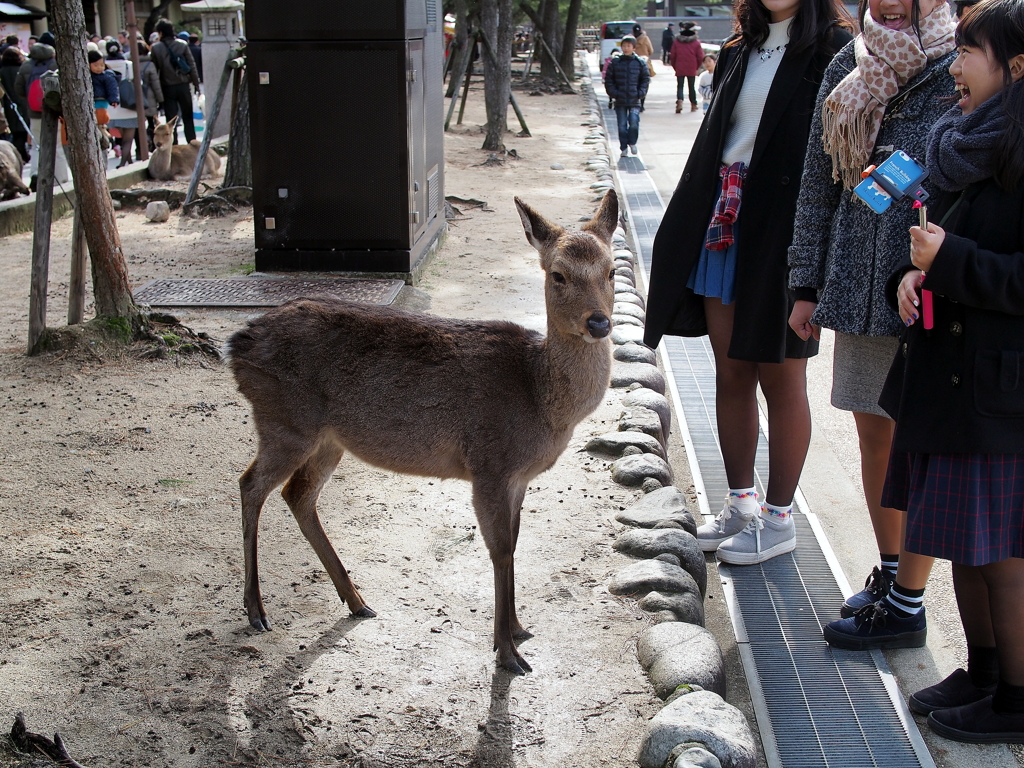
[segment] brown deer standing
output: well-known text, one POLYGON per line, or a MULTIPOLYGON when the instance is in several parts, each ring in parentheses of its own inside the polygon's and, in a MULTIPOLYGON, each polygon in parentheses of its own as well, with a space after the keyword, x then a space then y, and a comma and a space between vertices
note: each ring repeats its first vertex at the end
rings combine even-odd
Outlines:
POLYGON ((552 466, 566 447, 577 424, 598 406, 609 384, 611 363, 609 339, 614 280, 611 240, 618 216, 617 195, 609 190, 595 216, 579 231, 567 233, 515 198, 528 241, 540 252, 545 284, 548 331, 546 337, 509 322, 455 320, 333 300, 294 300, 264 315, 230 337, 230 364, 241 393, 251 402, 258 439, 257 456, 240 479, 245 567, 244 599, 250 622, 255 629, 270 629, 260 590, 257 563, 258 521, 263 504, 272 490, 285 482, 282 495, 344 601, 356 617, 375 616, 353 584, 322 527, 315 504, 322 489, 346 450, 369 463, 395 472, 471 480, 476 517, 493 564, 495 591, 494 645, 501 665, 518 675, 532 668, 518 652, 514 641, 532 636, 517 619, 514 597, 514 556, 520 525, 520 510, 529 481, 552 466))

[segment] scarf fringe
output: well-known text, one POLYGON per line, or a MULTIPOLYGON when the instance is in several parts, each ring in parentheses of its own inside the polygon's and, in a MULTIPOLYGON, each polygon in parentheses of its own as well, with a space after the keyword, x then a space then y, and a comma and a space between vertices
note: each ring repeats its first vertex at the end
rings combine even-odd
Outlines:
POLYGON ((823 135, 823 149, 832 159, 832 177, 834 182, 841 182, 846 189, 852 189, 862 180, 861 172, 868 165, 871 150, 867 147, 873 147, 877 132, 874 110, 861 111, 847 105, 839 104, 830 109, 827 103, 822 115, 823 135))

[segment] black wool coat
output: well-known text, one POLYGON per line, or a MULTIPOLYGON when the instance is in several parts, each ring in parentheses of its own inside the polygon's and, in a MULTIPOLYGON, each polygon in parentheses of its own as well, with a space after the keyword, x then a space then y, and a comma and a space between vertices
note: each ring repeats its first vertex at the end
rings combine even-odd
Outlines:
MULTIPOLYGON (((990 179, 971 186, 942 227, 948 232, 923 285, 933 291, 934 329, 924 330, 921 319, 905 330, 878 403, 897 421, 893 448, 911 453, 1024 453, 1024 185, 1007 194, 990 179)), ((886 298, 895 309, 898 282, 911 266, 908 258, 886 283, 886 298)), ((956 198, 956 194, 942 197, 929 213, 929 219, 938 223, 956 198)))
MULTIPOLYGON (((812 113, 824 71, 836 52, 853 37, 846 31, 834 25, 827 37, 800 51, 786 50, 766 100, 747 173, 738 223, 738 254, 735 321, 729 357, 757 362, 781 363, 785 357, 807 357, 817 353, 816 341, 803 342, 787 325, 793 301, 787 287, 787 260, 812 113)), ((714 97, 692 148, 684 171, 656 235, 653 248, 644 342, 656 348, 663 335, 700 336, 708 334, 702 299, 685 285, 700 254, 717 197, 720 163, 731 116, 744 80, 750 49, 742 43, 723 47, 714 76, 714 97)))

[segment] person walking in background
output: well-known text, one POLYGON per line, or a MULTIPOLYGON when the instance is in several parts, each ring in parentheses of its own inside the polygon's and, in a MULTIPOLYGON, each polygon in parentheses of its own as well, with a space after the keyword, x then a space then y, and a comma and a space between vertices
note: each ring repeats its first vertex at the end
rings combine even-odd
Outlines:
MULTIPOLYGON (((29 110, 31 132, 34 137, 40 137, 42 118, 42 85, 37 83, 46 72, 57 70, 53 35, 48 31, 41 34, 39 41, 31 48, 28 58, 22 65, 17 74, 15 84, 15 97, 26 100, 29 110)), ((64 183, 71 180, 64 147, 61 141, 57 141, 54 177, 56 182, 64 183)), ((30 188, 35 191, 38 172, 38 148, 31 153, 30 170, 31 177, 30 188)))
POLYGON ((160 81, 160 78, 155 66, 152 62, 148 46, 141 39, 138 43, 140 75, 142 80, 145 103, 144 111, 146 116, 148 145, 149 151, 153 152, 155 148, 154 140, 155 122, 159 109, 159 105, 165 100, 160 81))
MULTIPOLYGON (((151 48, 151 59, 158 71, 165 100, 162 104, 165 117, 168 122, 175 116, 179 116, 184 129, 186 143, 196 139, 190 83, 194 88, 197 95, 201 89, 196 65, 188 46, 185 42, 175 37, 173 24, 166 20, 162 20, 155 26, 160 38, 151 48), (185 68, 179 64, 183 59, 185 68)), ((173 143, 178 144, 177 132, 175 128, 173 143)))
POLYGON ((21 156, 24 162, 29 162, 30 156, 27 146, 28 133, 27 128, 29 121, 29 112, 26 100, 15 95, 15 84, 18 72, 24 62, 25 58, 21 50, 15 45, 7 47, 0 56, 0 83, 5 93, 3 104, 4 113, 8 123, 11 134, 11 141, 21 156))
POLYGON ((703 55, 703 49, 698 39, 697 34, 698 27, 692 22, 683 22, 680 27, 680 33, 673 43, 670 54, 670 63, 675 71, 677 82, 676 105, 675 112, 680 114, 686 96, 685 90, 688 86, 688 94, 692 112, 698 110, 695 82, 697 74, 702 65, 703 55))
POLYGON ((878 215, 852 193, 867 166, 881 163, 897 149, 923 161, 928 130, 948 108, 954 84, 947 69, 955 57, 954 20, 946 0, 860 0, 862 30, 857 42, 839 53, 826 72, 815 110, 789 259, 789 283, 797 297, 789 323, 802 339, 817 338, 821 325, 835 330, 831 405, 853 413, 859 439, 863 490, 881 560, 866 581, 865 589, 846 600, 839 610, 842 618, 825 626, 825 638, 836 647, 855 649, 923 646, 927 638, 923 596, 933 559, 903 552, 903 511, 882 506, 881 496, 895 423, 877 403, 903 327, 896 312, 885 302, 885 280, 910 250, 909 228, 918 218, 909 204, 894 204, 878 215))
POLYGON ((639 23, 633 25, 632 31, 634 39, 636 40, 634 53, 638 56, 650 59, 653 55, 653 45, 649 37, 639 23))
POLYGON ((637 146, 641 106, 649 87, 650 77, 647 63, 634 53, 636 41, 632 36, 627 35, 620 41, 621 55, 612 59, 607 68, 604 83, 609 98, 613 100, 617 119, 621 157, 628 157, 630 149, 634 156, 638 154, 637 146))
POLYGON ((675 39, 674 24, 670 22, 662 34, 662 60, 664 64, 669 64, 669 57, 672 45, 675 39))
POLYGON ((717 551, 720 561, 736 565, 760 563, 797 547, 791 507, 810 441, 810 415, 806 391, 806 358, 817 353, 817 341, 800 339, 786 323, 792 303, 786 280, 786 253, 792 239, 794 216, 813 109, 822 75, 835 53, 851 39, 852 23, 839 0, 737 0, 734 6, 739 31, 722 46, 714 84, 715 98, 693 145, 682 175, 654 241, 644 343, 655 349, 664 335, 709 336, 716 365, 716 417, 729 491, 721 513, 696 531, 702 551, 717 551), (754 487, 754 463, 759 433, 758 384, 768 402, 769 475, 763 508, 754 487))
POLYGON ((927 228, 911 227, 909 252, 887 282, 884 294, 903 322, 903 344, 886 381, 881 402, 897 423, 882 502, 907 510, 906 550, 952 561, 952 578, 967 646, 967 667, 910 697, 910 709, 928 716, 928 726, 942 737, 969 743, 1024 743, 1024 387, 1020 375, 1024 329, 1024 231, 1024 4, 1019 0, 982 0, 961 20, 956 33, 959 54, 950 67, 960 100, 936 122, 927 140, 927 168, 939 194, 932 202, 927 228), (934 329, 922 327, 922 287, 932 292, 934 329))
POLYGON ((713 77, 717 62, 717 57, 713 54, 708 53, 704 56, 702 63, 704 70, 699 77, 697 83, 698 91, 702 101, 702 107, 704 112, 708 111, 713 95, 713 77))
POLYGON ((200 83, 204 83, 202 51, 198 35, 192 33, 189 37, 189 47, 196 65, 198 76, 200 83))

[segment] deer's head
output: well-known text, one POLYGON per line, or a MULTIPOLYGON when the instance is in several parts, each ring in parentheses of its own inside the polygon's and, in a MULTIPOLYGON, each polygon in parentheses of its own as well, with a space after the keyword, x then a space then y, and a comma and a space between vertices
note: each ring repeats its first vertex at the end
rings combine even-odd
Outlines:
POLYGON ((174 128, 178 119, 176 115, 168 123, 157 125, 154 130, 154 143, 157 148, 169 147, 173 144, 174 128))
POLYGON ((515 201, 528 241, 539 251, 542 269, 546 272, 545 293, 549 328, 567 335, 580 337, 589 342, 594 342, 607 336, 611 330, 610 318, 614 297, 614 266, 611 243, 618 217, 618 203, 615 191, 609 189, 594 217, 578 231, 568 231, 551 223, 516 197, 515 201))

